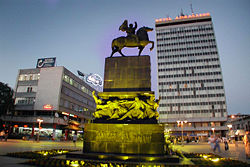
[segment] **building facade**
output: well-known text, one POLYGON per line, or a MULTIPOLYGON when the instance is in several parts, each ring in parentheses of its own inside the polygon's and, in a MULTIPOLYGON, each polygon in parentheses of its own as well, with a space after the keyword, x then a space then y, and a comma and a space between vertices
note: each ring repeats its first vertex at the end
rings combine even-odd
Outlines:
POLYGON ((247 131, 250 132, 250 115, 240 114, 240 113, 236 115, 229 115, 228 117, 227 126, 229 131, 228 134, 229 137, 236 137, 238 136, 242 141, 243 137, 247 131))
POLYGON ((45 136, 52 136, 57 137, 65 135, 67 136, 68 131, 74 127, 73 130, 79 130, 79 127, 83 127, 83 124, 93 118, 92 114, 95 110, 95 103, 92 94, 93 88, 87 84, 81 79, 65 68, 65 67, 60 66, 58 67, 36 68, 32 69, 21 69, 18 74, 16 83, 15 94, 15 112, 11 115, 6 115, 3 119, 6 124, 14 125, 14 132, 25 134, 32 136, 38 131, 38 119, 43 121, 40 129, 45 136), (74 123, 80 126, 73 126, 74 123))
POLYGON ((212 133, 218 133, 223 135, 227 129, 225 123, 227 119, 227 111, 225 94, 222 73, 213 25, 211 17, 209 13, 204 14, 196 14, 179 16, 172 20, 171 18, 156 19, 155 25, 156 29, 157 51, 158 75, 158 93, 161 98, 159 109, 160 118, 158 122, 166 124, 169 129, 171 129, 172 133, 178 136, 182 131, 185 136, 204 138, 208 137, 212 133))

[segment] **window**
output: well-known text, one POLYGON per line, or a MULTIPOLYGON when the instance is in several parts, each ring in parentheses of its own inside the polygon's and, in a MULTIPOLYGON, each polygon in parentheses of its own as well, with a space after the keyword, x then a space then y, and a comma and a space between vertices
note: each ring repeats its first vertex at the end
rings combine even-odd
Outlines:
POLYGON ((30 86, 28 87, 27 88, 27 92, 32 92, 32 87, 30 86))

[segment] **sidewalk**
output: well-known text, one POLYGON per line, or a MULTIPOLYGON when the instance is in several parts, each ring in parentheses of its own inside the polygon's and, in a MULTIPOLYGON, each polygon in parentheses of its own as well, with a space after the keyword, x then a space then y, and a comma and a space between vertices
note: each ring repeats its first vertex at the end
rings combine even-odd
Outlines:
POLYGON ((231 158, 237 160, 243 161, 248 163, 249 165, 250 163, 250 159, 246 159, 245 152, 245 148, 243 142, 238 142, 238 145, 233 144, 229 144, 229 150, 227 151, 225 151, 223 143, 220 143, 221 152, 219 153, 216 149, 216 152, 214 153, 209 144, 207 143, 194 143, 186 144, 182 147, 181 145, 175 145, 174 147, 188 153, 213 153, 219 155, 226 158, 231 158))
MULTIPOLYGON (((82 141, 78 141, 75 147, 72 141, 61 142, 47 141, 42 141, 38 142, 30 140, 31 141, 27 141, 10 139, 6 142, 2 141, 0 141, 0 166, 3 167, 27 167, 27 165, 18 164, 27 161, 27 159, 17 158, 15 158, 4 156, 1 155, 5 155, 8 153, 15 152, 34 151, 42 150, 61 149, 82 149, 83 144, 82 141)), ((31 166, 29 165, 29 167, 33 167, 31 166)))
MULTIPOLYGON (((1 142, 0 140, 0 162, 1 162, 0 166, 3 167, 23 167, 27 165, 25 165, 17 164, 19 163, 27 161, 27 159, 14 158, 5 156, 1 156, 1 155, 5 155, 8 153, 14 152, 35 151, 41 150, 62 149, 82 149, 83 145, 83 141, 78 141, 75 147, 72 141, 61 142, 51 141, 42 141, 38 142, 32 141, 14 140, 10 139, 6 142, 1 142)), ((225 144, 221 143, 221 153, 216 152, 215 154, 217 154, 223 157, 236 159, 239 160, 246 162, 250 164, 250 160, 247 160, 245 156, 245 151, 243 142, 239 142, 238 146, 235 146, 235 144, 229 144, 229 150, 227 151, 224 150, 224 145, 225 144)), ((188 153, 213 153, 208 143, 188 143, 190 144, 186 144, 182 147, 181 145, 175 145, 175 149, 176 148, 188 153)))

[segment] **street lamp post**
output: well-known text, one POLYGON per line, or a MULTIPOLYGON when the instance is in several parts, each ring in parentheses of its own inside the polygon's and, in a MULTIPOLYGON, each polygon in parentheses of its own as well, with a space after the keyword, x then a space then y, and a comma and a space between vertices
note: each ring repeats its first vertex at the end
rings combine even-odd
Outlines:
POLYGON ((183 145, 183 140, 184 142, 183 133, 183 127, 184 123, 187 123, 186 119, 185 121, 177 121, 177 124, 180 125, 181 125, 182 135, 182 147, 183 145))
POLYGON ((39 142, 40 131, 41 125, 41 123, 44 121, 41 119, 37 119, 37 121, 39 124, 39 128, 37 140, 39 142))
POLYGON ((232 125, 230 124, 228 124, 227 127, 229 128, 228 133, 228 138, 230 135, 230 130, 232 129, 232 125))
POLYGON ((215 132, 215 128, 211 128, 213 132, 213 136, 215 132))

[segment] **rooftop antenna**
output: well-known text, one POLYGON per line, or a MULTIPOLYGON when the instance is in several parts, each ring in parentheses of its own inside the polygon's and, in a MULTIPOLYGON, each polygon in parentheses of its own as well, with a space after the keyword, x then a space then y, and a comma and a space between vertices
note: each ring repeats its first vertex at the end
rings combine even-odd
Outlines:
POLYGON ((181 11, 180 16, 185 16, 183 13, 183 9, 181 7, 181 11))
POLYGON ((194 12, 192 6, 192 2, 190 5, 192 14, 194 14, 194 12))

